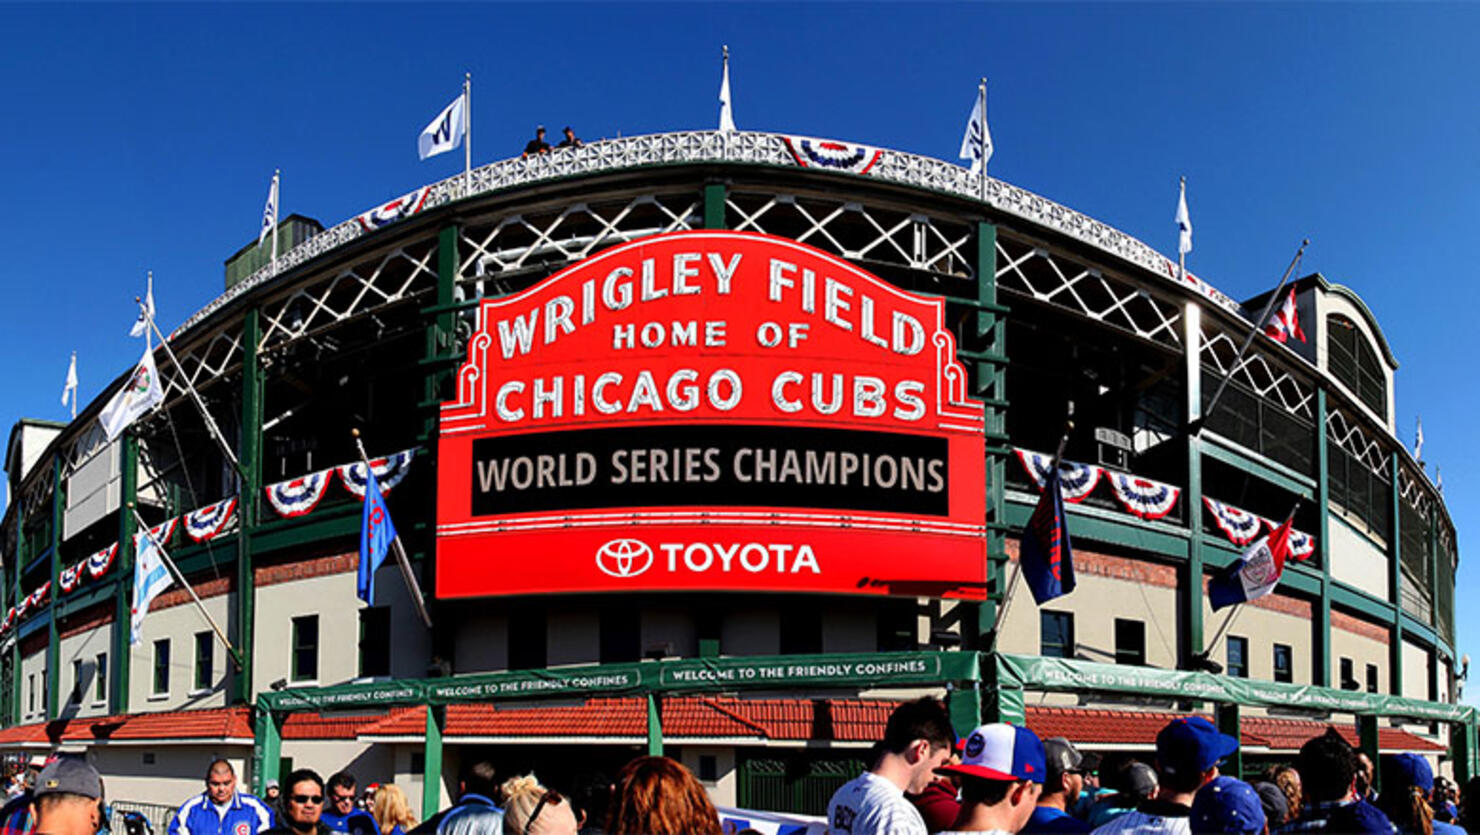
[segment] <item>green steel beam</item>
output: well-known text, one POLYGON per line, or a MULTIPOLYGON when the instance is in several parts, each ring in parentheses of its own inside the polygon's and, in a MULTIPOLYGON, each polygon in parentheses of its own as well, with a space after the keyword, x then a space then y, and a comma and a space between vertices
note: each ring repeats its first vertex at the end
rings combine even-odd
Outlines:
POLYGON ((1332 580, 1329 585, 1329 598, 1332 603, 1342 608, 1386 626, 1394 625, 1394 613, 1391 606, 1376 601, 1368 595, 1341 582, 1332 580))
POLYGON ((703 197, 704 229, 721 230, 726 228, 726 213, 727 187, 722 183, 709 183, 704 186, 703 197))
POLYGON ((137 497, 138 442, 132 430, 123 433, 120 450, 120 501, 118 547, 114 572, 116 580, 115 613, 112 632, 111 687, 109 695, 110 714, 128 713, 131 651, 131 602, 134 555, 133 538, 136 531, 135 516, 129 509, 137 497))
MULTIPOLYGON (((1241 738, 1240 705, 1235 702, 1215 704, 1215 719, 1219 731, 1237 740, 1241 738)), ((1236 751, 1227 758, 1220 770, 1238 779, 1243 779, 1243 750, 1241 745, 1236 751)))
MULTIPOLYGON (((1187 515, 1188 540, 1186 544, 1187 564, 1184 575, 1185 585, 1180 616, 1186 643, 1179 650, 1179 664, 1204 651, 1203 584, 1202 514, 1203 509, 1202 470, 1202 446, 1198 433, 1189 432, 1187 436, 1186 459, 1187 484, 1182 496, 1187 515)), ((1189 428, 1200 423, 1202 415, 1201 387, 1202 375, 1201 361, 1202 347, 1201 318, 1202 308, 1198 303, 1187 302, 1184 307, 1183 324, 1184 410, 1189 428)))
POLYGON ((1399 480, 1400 458, 1398 452, 1391 454, 1389 465, 1390 487, 1390 535, 1388 539, 1388 548, 1391 615, 1393 628, 1389 644, 1391 693, 1401 694, 1403 683, 1403 625, 1401 599, 1401 493, 1399 480))
POLYGON ((48 581, 51 585, 47 615, 48 631, 48 643, 46 653, 46 665, 48 686, 46 695, 48 720, 56 718, 60 715, 61 665, 58 603, 62 594, 59 580, 61 568, 60 548, 62 508, 61 455, 53 454, 53 482, 51 508, 50 567, 48 581))
POLYGON ((1257 460, 1254 453, 1211 432, 1203 432, 1201 448, 1202 454, 1265 481, 1306 500, 1313 500, 1315 481, 1275 462, 1257 460))
POLYGON ((1327 391, 1318 385, 1316 395, 1316 409, 1315 458, 1317 465, 1316 500, 1318 517, 1316 545, 1321 574, 1315 609, 1315 621, 1313 625, 1312 664, 1316 674, 1311 681, 1318 685, 1329 685, 1331 673, 1331 613, 1332 593, 1331 564, 1334 554, 1330 546, 1331 520, 1329 510, 1329 464, 1326 445, 1327 391))
POLYGON ((661 701, 659 696, 649 692, 646 696, 646 731, 648 756, 659 757, 663 756, 664 748, 663 733, 661 723, 661 701))
POLYGON ((361 507, 351 505, 339 507, 320 509, 309 517, 309 521, 297 520, 285 520, 260 526, 251 541, 251 551, 256 555, 339 537, 348 537, 358 534, 361 520, 361 507))
POLYGON ((426 708, 422 810, 422 819, 428 819, 435 815, 439 809, 441 789, 443 781, 443 733, 445 726, 445 708, 428 704, 426 708))
MULTIPOLYGON (((988 434, 1005 435, 1005 412, 1002 407, 991 405, 1007 403, 1005 318, 999 309, 996 278, 997 227, 990 223, 980 221, 977 225, 977 250, 976 261, 977 293, 976 336, 980 339, 990 337, 993 351, 1004 359, 1002 368, 990 362, 976 362, 976 394, 989 402, 984 405, 984 429, 988 434)), ((979 604, 965 604, 975 609, 975 635, 963 635, 962 649, 980 648, 983 637, 996 627, 997 613, 996 601, 1004 594, 1008 563, 1005 534, 1000 526, 1006 515, 1005 485, 1006 461, 1002 454, 988 450, 985 465, 986 488, 987 556, 986 570, 989 594, 987 600, 979 604)), ((969 610, 962 621, 963 634, 971 623, 969 610)))
MULTIPOLYGON (((1379 716, 1368 714, 1356 716, 1357 728, 1359 739, 1359 747, 1369 758, 1375 766, 1379 761, 1379 716)), ((1381 769, 1374 769, 1372 789, 1376 792, 1381 792, 1381 769)))
POLYGON ((236 642, 241 654, 241 668, 234 671, 231 701, 238 703, 250 703, 253 697, 253 656, 255 632, 255 576, 252 555, 252 537, 257 521, 257 509, 261 494, 262 468, 261 453, 265 387, 257 351, 261 338, 260 311, 253 307, 244 314, 241 340, 243 347, 241 406, 241 424, 238 455, 240 460, 238 500, 238 524, 235 590, 237 632, 236 642))

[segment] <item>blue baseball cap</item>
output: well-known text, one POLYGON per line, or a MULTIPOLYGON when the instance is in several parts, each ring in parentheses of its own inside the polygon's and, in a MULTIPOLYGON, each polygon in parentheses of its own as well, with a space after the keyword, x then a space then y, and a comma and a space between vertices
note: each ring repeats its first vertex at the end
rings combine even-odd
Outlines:
POLYGON ((1190 825, 1193 833, 1262 833, 1265 827, 1266 815, 1258 792, 1248 784, 1230 776, 1220 776, 1202 787, 1197 791, 1192 804, 1190 825))
POLYGON ((1156 741, 1156 751, 1160 772, 1169 775, 1206 772, 1239 748, 1239 742, 1234 737, 1220 733, 1212 723, 1200 716, 1189 716, 1174 720, 1159 732, 1156 741))
POLYGON ((1047 770, 1045 749, 1039 737, 1028 729, 1001 723, 994 723, 977 727, 966 739, 961 764, 941 766, 936 769, 937 773, 991 780, 1009 781, 1024 780, 1043 784, 1047 770))
POLYGON ((1410 786, 1417 787, 1427 794, 1432 791, 1434 784, 1434 776, 1431 767, 1425 758, 1413 753, 1402 753, 1394 755, 1384 755, 1381 759, 1381 774, 1384 791, 1395 790, 1410 786))

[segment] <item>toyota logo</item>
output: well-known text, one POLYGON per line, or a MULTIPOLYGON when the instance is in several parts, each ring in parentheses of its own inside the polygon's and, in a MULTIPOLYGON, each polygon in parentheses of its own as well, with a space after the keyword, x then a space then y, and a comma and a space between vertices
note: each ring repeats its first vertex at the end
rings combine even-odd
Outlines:
POLYGON ((652 548, 642 541, 624 538, 612 540, 600 546, 596 553, 596 563, 598 568, 607 575, 618 578, 634 577, 642 574, 653 564, 654 556, 652 548))

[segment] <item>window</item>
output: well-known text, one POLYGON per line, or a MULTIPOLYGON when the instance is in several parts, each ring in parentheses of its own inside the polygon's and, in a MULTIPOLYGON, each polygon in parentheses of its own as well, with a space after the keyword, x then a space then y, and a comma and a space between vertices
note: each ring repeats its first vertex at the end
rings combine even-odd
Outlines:
POLYGON ((1273 658, 1274 680, 1278 682, 1293 683, 1293 660, 1292 649, 1289 645, 1275 644, 1273 648, 1273 658))
POLYGON ((36 709, 36 675, 33 673, 28 676, 28 713, 34 713, 36 709))
POLYGON ((1352 659, 1343 657, 1339 661, 1339 677, 1338 686, 1342 689, 1349 689, 1353 690, 1358 689, 1360 685, 1356 681, 1354 675, 1354 663, 1352 659))
POLYGON ((1367 664, 1365 668, 1366 678, 1366 687, 1368 693, 1379 693, 1379 671, 1377 665, 1373 664, 1367 664))
POLYGON ((1116 664, 1142 666, 1146 664, 1145 625, 1144 621, 1117 618, 1115 622, 1115 656, 1116 664))
POLYGON ((168 694, 170 686, 170 639, 159 639, 154 642, 153 679, 153 694, 158 695, 168 694))
POLYGON ((718 780, 717 759, 715 755, 700 755, 698 759, 698 769, 697 776, 700 781, 713 783, 718 780))
POLYGON ((1041 631, 1040 654, 1045 657, 1072 658, 1075 654, 1074 622, 1072 613, 1041 610, 1041 631))
POLYGON ((1227 640, 1227 675, 1231 677, 1244 678, 1249 677, 1248 660, 1248 638, 1229 636, 1227 640))
POLYGON ((74 705, 82 703, 82 685, 83 663, 80 658, 72 660, 72 688, 69 697, 69 703, 74 705))
POLYGON ((95 663, 94 696, 94 702, 104 702, 107 698, 107 676, 108 670, 106 653, 100 653, 96 656, 95 663))
POLYGON ((386 606, 362 608, 359 615, 359 676, 364 677, 390 676, 390 608, 386 606))
POLYGON ((1379 417, 1385 420, 1387 416, 1386 387, 1385 371, 1369 341, 1352 320, 1340 315, 1332 315, 1327 318, 1328 366, 1330 373, 1379 417))
POLYGON ((214 653, 213 634, 209 631, 195 633, 194 689, 198 691, 209 690, 213 685, 214 672, 213 667, 214 653))
POLYGON ((291 654, 291 676, 293 681, 310 681, 318 678, 319 619, 317 614, 292 617, 291 654))

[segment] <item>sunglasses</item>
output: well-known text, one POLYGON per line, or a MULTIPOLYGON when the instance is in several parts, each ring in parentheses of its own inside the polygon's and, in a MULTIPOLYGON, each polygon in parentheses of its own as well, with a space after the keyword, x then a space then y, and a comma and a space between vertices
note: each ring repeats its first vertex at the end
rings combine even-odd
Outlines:
POLYGON ((324 799, 322 795, 311 795, 295 794, 290 797, 293 802, 303 805, 321 805, 324 799))
POLYGON ((558 805, 564 800, 559 793, 553 790, 547 790, 538 802, 523 829, 524 835, 529 835, 533 826, 535 821, 547 803, 558 805))

